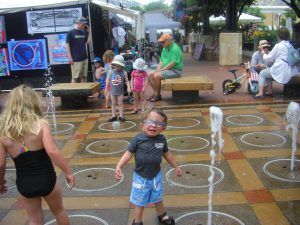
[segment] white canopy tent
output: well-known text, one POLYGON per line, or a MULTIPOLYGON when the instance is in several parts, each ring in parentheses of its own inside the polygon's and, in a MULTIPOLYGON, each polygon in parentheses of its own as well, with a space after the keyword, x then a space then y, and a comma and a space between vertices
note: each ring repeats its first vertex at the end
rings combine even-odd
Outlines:
POLYGON ((30 10, 34 10, 47 8, 58 7, 68 6, 80 4, 86 4, 90 2, 100 6, 103 9, 135 19, 137 21, 136 37, 138 40, 145 37, 144 36, 145 31, 144 26, 144 20, 143 16, 140 12, 132 10, 119 7, 109 3, 103 0, 15 0, 17 1, 0 0, 0 15, 3 14, 13 13, 23 11, 30 10))
MULTIPOLYGON (((237 21, 243 23, 254 22, 262 22, 262 18, 251 15, 250 14, 242 13, 239 18, 239 21, 237 21)), ((226 18, 222 16, 217 17, 213 16, 212 15, 209 19, 210 23, 213 24, 220 23, 224 23, 226 20, 226 18)))
POLYGON ((144 14, 145 18, 145 28, 149 34, 149 41, 152 42, 156 42, 157 40, 156 32, 157 30, 170 29, 180 28, 181 24, 178 22, 174 21, 166 16, 162 13, 146 13, 144 14))

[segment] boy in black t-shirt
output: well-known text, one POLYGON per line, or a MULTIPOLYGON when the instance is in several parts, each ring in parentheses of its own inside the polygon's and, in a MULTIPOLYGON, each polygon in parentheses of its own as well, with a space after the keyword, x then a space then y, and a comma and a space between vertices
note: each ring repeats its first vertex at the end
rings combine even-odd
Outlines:
POLYGON ((135 218, 132 225, 143 225, 142 218, 144 207, 150 204, 154 204, 158 215, 158 219, 161 224, 170 225, 175 225, 175 222, 173 218, 167 215, 164 205, 163 206, 162 174, 160 165, 162 161, 162 156, 173 167, 177 176, 181 176, 182 172, 181 168, 176 163, 172 155, 168 150, 167 142, 165 136, 160 133, 167 128, 167 115, 161 110, 153 108, 145 113, 142 118, 141 128, 142 132, 136 135, 132 140, 128 148, 116 166, 115 175, 116 179, 121 179, 122 175, 122 169, 134 155, 135 159, 135 164, 132 187, 130 198, 130 202, 135 205, 135 218))

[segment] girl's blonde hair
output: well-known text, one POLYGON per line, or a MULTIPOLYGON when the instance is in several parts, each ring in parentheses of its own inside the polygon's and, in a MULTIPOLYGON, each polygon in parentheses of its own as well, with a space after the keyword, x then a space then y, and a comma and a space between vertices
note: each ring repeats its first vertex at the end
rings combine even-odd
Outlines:
POLYGON ((106 63, 111 62, 114 58, 115 55, 113 51, 112 50, 108 50, 106 51, 105 51, 102 57, 103 58, 103 62, 106 63))
POLYGON ((9 94, 7 99, 6 106, 2 113, 0 117, 0 136, 6 137, 16 141, 20 141, 25 133, 31 133, 37 135, 40 131, 42 127, 42 122, 47 122, 43 118, 42 107, 42 103, 40 98, 33 89, 26 85, 20 85, 12 90, 9 94))

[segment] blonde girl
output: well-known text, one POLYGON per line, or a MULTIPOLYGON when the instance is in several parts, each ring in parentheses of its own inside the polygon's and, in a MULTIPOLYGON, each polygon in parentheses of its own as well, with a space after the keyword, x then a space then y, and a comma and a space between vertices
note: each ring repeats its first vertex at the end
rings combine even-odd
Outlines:
POLYGON ((22 197, 29 219, 29 224, 43 225, 42 198, 47 202, 51 211, 54 215, 58 225, 69 225, 69 220, 62 202, 62 194, 60 186, 57 181, 56 175, 54 170, 53 163, 59 167, 65 174, 65 178, 70 188, 74 186, 75 179, 67 162, 63 157, 56 146, 55 141, 51 133, 51 129, 49 124, 43 117, 41 100, 37 94, 29 87, 25 85, 22 85, 13 89, 8 96, 6 106, 0 117, 0 194, 7 192, 6 181, 4 181, 6 160, 7 153, 12 159, 16 168, 16 182, 17 188, 22 197))
MULTIPOLYGON (((115 55, 113 51, 112 50, 109 50, 105 51, 102 57, 103 58, 104 66, 106 74, 107 76, 109 73, 111 69, 112 71, 111 64, 113 60, 115 55)), ((105 95, 105 108, 108 108, 110 104, 110 87, 108 84, 107 87, 105 95)))

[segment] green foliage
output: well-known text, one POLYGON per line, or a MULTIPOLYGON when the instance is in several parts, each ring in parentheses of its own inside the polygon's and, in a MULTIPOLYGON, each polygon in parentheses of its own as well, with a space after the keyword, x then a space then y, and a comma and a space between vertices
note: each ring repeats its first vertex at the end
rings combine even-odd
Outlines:
POLYGON ((245 7, 243 12, 247 13, 248 14, 262 18, 263 21, 264 19, 265 21, 266 17, 262 12, 261 14, 261 10, 257 7, 252 7, 246 6, 248 7, 245 7))
POLYGON ((151 2, 144 6, 144 10, 147 12, 156 10, 160 9, 160 10, 162 9, 167 10, 169 9, 168 5, 165 4, 161 1, 155 1, 151 2))
POLYGON ((290 9, 286 9, 284 14, 286 18, 290 17, 291 18, 293 22, 295 22, 297 18, 297 16, 294 11, 295 10, 290 9))
POLYGON ((143 11, 144 10, 143 7, 139 6, 133 6, 129 8, 132 10, 139 11, 143 11))
POLYGON ((244 37, 247 43, 248 42, 254 42, 256 40, 261 40, 265 39, 266 40, 270 43, 276 43, 278 39, 278 36, 276 31, 274 30, 267 30, 267 27, 262 27, 258 28, 251 36, 246 36, 244 37))
POLYGON ((300 17, 300 0, 282 0, 282 2, 283 2, 287 5, 291 7, 291 8, 299 19, 300 17))

